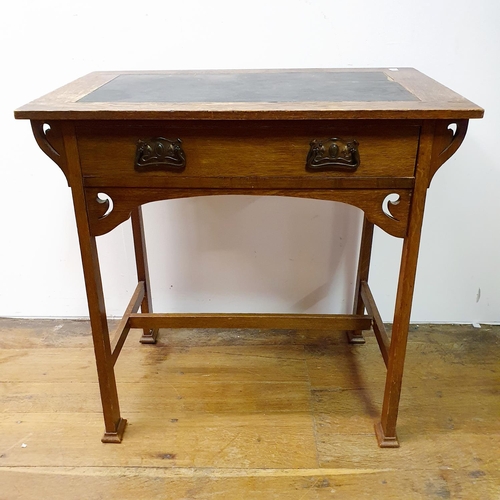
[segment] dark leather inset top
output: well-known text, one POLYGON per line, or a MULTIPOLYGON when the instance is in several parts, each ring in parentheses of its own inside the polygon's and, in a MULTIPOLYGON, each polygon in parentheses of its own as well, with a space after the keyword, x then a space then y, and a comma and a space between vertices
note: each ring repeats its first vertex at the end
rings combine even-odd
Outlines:
POLYGON ((387 77, 383 72, 374 70, 365 72, 292 71, 276 72, 200 72, 160 74, 122 74, 80 99, 80 102, 111 102, 134 103, 149 102, 164 103, 210 103, 295 102, 350 102, 401 101, 418 101, 419 99, 401 85, 387 77))

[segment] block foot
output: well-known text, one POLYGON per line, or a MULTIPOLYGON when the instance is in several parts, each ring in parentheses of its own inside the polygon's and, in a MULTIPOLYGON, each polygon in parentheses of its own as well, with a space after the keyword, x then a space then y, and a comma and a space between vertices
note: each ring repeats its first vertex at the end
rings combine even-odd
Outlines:
POLYGON ((384 448, 398 448, 400 445, 397 436, 389 437, 385 436, 382 426, 379 421, 375 426, 375 432, 377 439, 379 447, 384 448))
POLYGON ((348 342, 351 344, 365 344, 365 339, 361 332, 357 331, 351 331, 353 330, 349 331, 346 331, 348 342))
POLYGON ((127 419, 120 418, 117 428, 116 432, 105 432, 105 433, 101 440, 104 443, 121 443, 127 422, 127 419))
POLYGON ((156 344, 159 331, 158 327, 155 329, 150 329, 148 333, 143 334, 140 340, 140 343, 145 344, 156 344))

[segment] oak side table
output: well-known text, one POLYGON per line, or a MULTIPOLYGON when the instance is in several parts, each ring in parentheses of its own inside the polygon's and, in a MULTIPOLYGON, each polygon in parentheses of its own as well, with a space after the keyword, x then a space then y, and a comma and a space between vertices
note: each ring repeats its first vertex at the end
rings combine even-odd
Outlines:
POLYGON ((347 330, 349 342, 363 343, 362 330, 373 329, 388 371, 380 421, 374 428, 380 447, 399 447, 396 427, 413 291, 426 193, 434 174, 457 150, 465 136, 469 119, 484 116, 481 108, 412 68, 356 69, 217 71, 94 72, 16 110, 15 118, 30 120, 37 144, 62 170, 72 191, 86 288, 105 425, 104 443, 120 443, 127 423, 120 413, 114 367, 130 328, 144 329, 141 342, 155 344, 158 328, 265 328, 347 330), (364 212, 353 314, 349 315, 280 314, 153 314, 141 206, 156 200, 223 194, 290 196, 335 201, 354 205, 364 212), (131 217, 139 282, 118 328, 110 339, 95 238, 108 232, 131 217), (368 284, 368 277, 374 225, 404 241, 391 337, 387 334, 368 284))

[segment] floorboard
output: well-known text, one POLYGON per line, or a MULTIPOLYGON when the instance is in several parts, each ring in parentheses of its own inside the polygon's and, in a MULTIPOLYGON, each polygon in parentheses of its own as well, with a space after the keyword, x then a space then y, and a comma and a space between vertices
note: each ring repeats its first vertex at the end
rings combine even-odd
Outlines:
POLYGON ((132 330, 116 366, 122 413, 129 423, 122 445, 105 445, 100 442, 103 426, 89 325, 86 321, 24 320, 0 319, 0 500, 33 499, 262 499, 464 499, 499 500, 500 492, 500 326, 434 325, 411 326, 398 429, 401 449, 378 449, 372 428, 379 415, 386 371, 373 334, 367 333, 366 345, 347 345, 344 332, 237 330, 161 330, 157 346, 139 344, 140 331, 132 330))

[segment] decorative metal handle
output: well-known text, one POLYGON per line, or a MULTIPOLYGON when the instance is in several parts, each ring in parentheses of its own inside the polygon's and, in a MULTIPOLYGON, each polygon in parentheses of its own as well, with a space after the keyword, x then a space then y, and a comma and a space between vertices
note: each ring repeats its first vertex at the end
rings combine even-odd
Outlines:
POLYGON ((139 140, 137 145, 135 159, 135 170, 139 172, 158 170, 165 171, 182 172, 186 166, 186 157, 181 145, 182 143, 181 139, 171 140, 161 137, 148 140, 139 140))
POLYGON ((339 138, 332 138, 324 140, 319 140, 315 139, 311 141, 309 150, 306 161, 306 170, 311 172, 324 171, 345 171, 354 172, 360 166, 360 157, 358 149, 358 143, 355 139, 347 141, 339 138))

